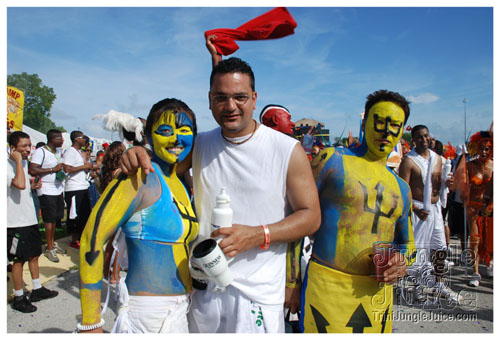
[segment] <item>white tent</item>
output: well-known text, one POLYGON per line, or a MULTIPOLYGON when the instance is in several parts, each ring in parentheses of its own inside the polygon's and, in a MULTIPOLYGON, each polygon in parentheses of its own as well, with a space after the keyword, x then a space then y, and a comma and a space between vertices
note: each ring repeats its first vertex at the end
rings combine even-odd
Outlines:
MULTIPOLYGON (((35 150, 36 144, 40 142, 46 143, 47 141, 46 135, 28 126, 23 125, 23 132, 27 133, 30 137, 32 145, 32 151, 35 150)), ((98 150, 103 150, 102 144, 107 143, 111 145, 112 141, 107 139, 96 138, 89 136, 90 140, 92 141, 93 145, 92 155, 95 156, 98 150)), ((64 131, 62 134, 64 141, 62 148, 63 151, 71 146, 70 134, 64 131)))

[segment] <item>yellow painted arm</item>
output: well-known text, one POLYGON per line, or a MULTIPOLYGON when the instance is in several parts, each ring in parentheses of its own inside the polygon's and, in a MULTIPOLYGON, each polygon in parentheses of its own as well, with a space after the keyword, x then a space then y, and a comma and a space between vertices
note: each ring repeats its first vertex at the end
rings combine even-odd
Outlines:
POLYGON ((109 184, 92 211, 82 234, 80 242, 80 296, 82 312, 82 324, 95 324, 101 321, 101 288, 103 272, 103 247, 105 243, 111 236, 120 224, 127 220, 134 212, 139 204, 138 193, 143 184, 145 176, 141 170, 134 175, 127 177, 124 175, 120 175, 109 184))
POLYGON ((302 240, 299 240, 288 243, 287 247, 286 266, 286 287, 291 288, 295 288, 301 280, 301 268, 300 264, 301 264, 300 258, 302 250, 302 244, 303 244, 302 240))

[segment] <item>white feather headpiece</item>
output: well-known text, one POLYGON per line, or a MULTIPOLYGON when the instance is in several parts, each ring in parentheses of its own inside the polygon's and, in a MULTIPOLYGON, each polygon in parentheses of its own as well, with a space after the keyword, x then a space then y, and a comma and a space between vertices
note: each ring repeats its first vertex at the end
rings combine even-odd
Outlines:
POLYGON ((118 131, 119 135, 122 140, 124 139, 122 128, 128 131, 136 133, 135 134, 137 142, 142 142, 142 137, 141 133, 143 130, 143 125, 140 119, 133 116, 131 114, 119 112, 114 110, 110 110, 107 114, 97 114, 92 117, 93 120, 101 120, 104 124, 103 128, 109 131, 118 131))

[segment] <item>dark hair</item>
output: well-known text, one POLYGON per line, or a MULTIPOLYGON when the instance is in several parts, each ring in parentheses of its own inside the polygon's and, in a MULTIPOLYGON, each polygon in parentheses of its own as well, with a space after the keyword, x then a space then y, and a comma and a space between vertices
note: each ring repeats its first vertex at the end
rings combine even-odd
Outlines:
POLYGON ((409 106, 410 102, 406 100, 407 99, 398 93, 386 90, 379 90, 367 96, 367 100, 365 104, 365 115, 364 119, 367 119, 368 114, 372 106, 379 102, 386 101, 395 103, 403 109, 405 116, 404 124, 406 124, 410 114, 410 110, 409 106))
POLYGON ((134 141, 136 137, 136 135, 134 131, 129 131, 122 127, 122 131, 124 138, 128 141, 134 141))
POLYGON ((239 58, 231 57, 232 58, 225 59, 219 62, 212 70, 210 77, 210 87, 212 87, 215 75, 220 74, 234 73, 238 73, 247 74, 250 79, 250 84, 253 92, 255 89, 255 78, 252 69, 249 64, 239 58))
POLYGON ((122 155, 125 150, 123 143, 119 141, 114 141, 106 150, 103 160, 100 174, 101 182, 101 192, 103 192, 108 184, 113 180, 113 172, 120 167, 119 162, 122 155))
POLYGON ((77 130, 70 132, 70 138, 72 143, 74 143, 76 138, 78 137, 82 137, 84 136, 83 132, 77 130))
POLYGON ((37 149, 46 145, 46 143, 44 142, 38 142, 35 147, 37 149))
POLYGON ((9 145, 12 146, 16 147, 19 142, 20 139, 26 138, 30 138, 30 136, 26 133, 22 131, 14 131, 9 135, 8 140, 9 145))
POLYGON ((420 130, 425 129, 427 129, 428 132, 430 130, 424 125, 417 125, 412 128, 411 133, 412 138, 413 138, 415 133, 420 130))
POLYGON ((189 106, 182 101, 174 98, 167 98, 160 101, 153 105, 147 118, 145 127, 144 132, 147 138, 152 138, 152 128, 155 122, 160 118, 162 113, 169 111, 173 111, 173 113, 177 113, 184 112, 189 115, 193 122, 193 133, 195 136, 197 132, 196 119, 194 112, 189 108, 189 106))
POLYGON ((492 139, 493 139, 492 133, 489 131, 480 131, 480 135, 481 139, 487 138, 492 139))
POLYGON ((54 129, 50 129, 46 134, 47 138, 47 142, 48 142, 52 139, 58 137, 56 136, 62 133, 60 130, 54 129))
POLYGON ((85 140, 86 145, 90 143, 90 138, 88 136, 84 135, 83 137, 85 140))
POLYGON ((441 141, 437 140, 435 142, 435 150, 434 150, 438 155, 443 156, 444 152, 443 147, 443 143, 441 141))

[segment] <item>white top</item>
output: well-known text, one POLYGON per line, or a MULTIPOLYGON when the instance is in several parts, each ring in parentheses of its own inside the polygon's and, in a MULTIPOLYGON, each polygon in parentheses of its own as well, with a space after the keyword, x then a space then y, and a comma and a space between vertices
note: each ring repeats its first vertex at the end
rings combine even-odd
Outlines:
MULTIPOLYGON (((227 194, 231 197, 231 207, 233 211, 233 223, 260 227, 263 224, 270 224, 280 221, 291 213, 286 196, 286 180, 289 161, 294 147, 298 142, 294 139, 261 124, 252 138, 243 144, 235 145, 222 139, 220 127, 197 135, 193 154, 193 173, 195 204, 200 222, 199 241, 208 238, 211 232, 211 212, 215 205, 216 196, 220 193, 221 188, 225 186, 227 194)), ((233 286, 237 288, 251 300, 261 304, 274 305, 278 308, 283 308, 286 274, 286 243, 273 243, 273 239, 268 250, 264 251, 257 247, 236 256, 229 266, 234 276, 233 286)))
MULTIPOLYGON (((88 189, 89 183, 87 180, 85 170, 81 170, 67 175, 64 192, 82 190, 88 189)), ((65 152, 63 158, 63 163, 74 167, 78 167, 84 165, 84 159, 80 152, 73 147, 69 147, 65 152)))
MULTIPOLYGON (((56 173, 48 174, 41 177, 42 185, 41 189, 37 189, 37 196, 48 195, 52 195, 56 196, 61 194, 64 189, 64 182, 56 179, 56 173)), ((32 155, 31 162, 35 164, 41 165, 41 169, 47 169, 54 168, 59 162, 59 156, 46 149, 45 147, 41 147, 36 149, 32 155)))
POLYGON ((8 159, 7 164, 7 226, 8 228, 32 226, 33 225, 38 224, 33 198, 30 185, 30 178, 28 174, 27 160, 22 161, 25 178, 26 182, 26 186, 24 190, 20 190, 11 185, 16 173, 16 163, 10 159, 8 159))

